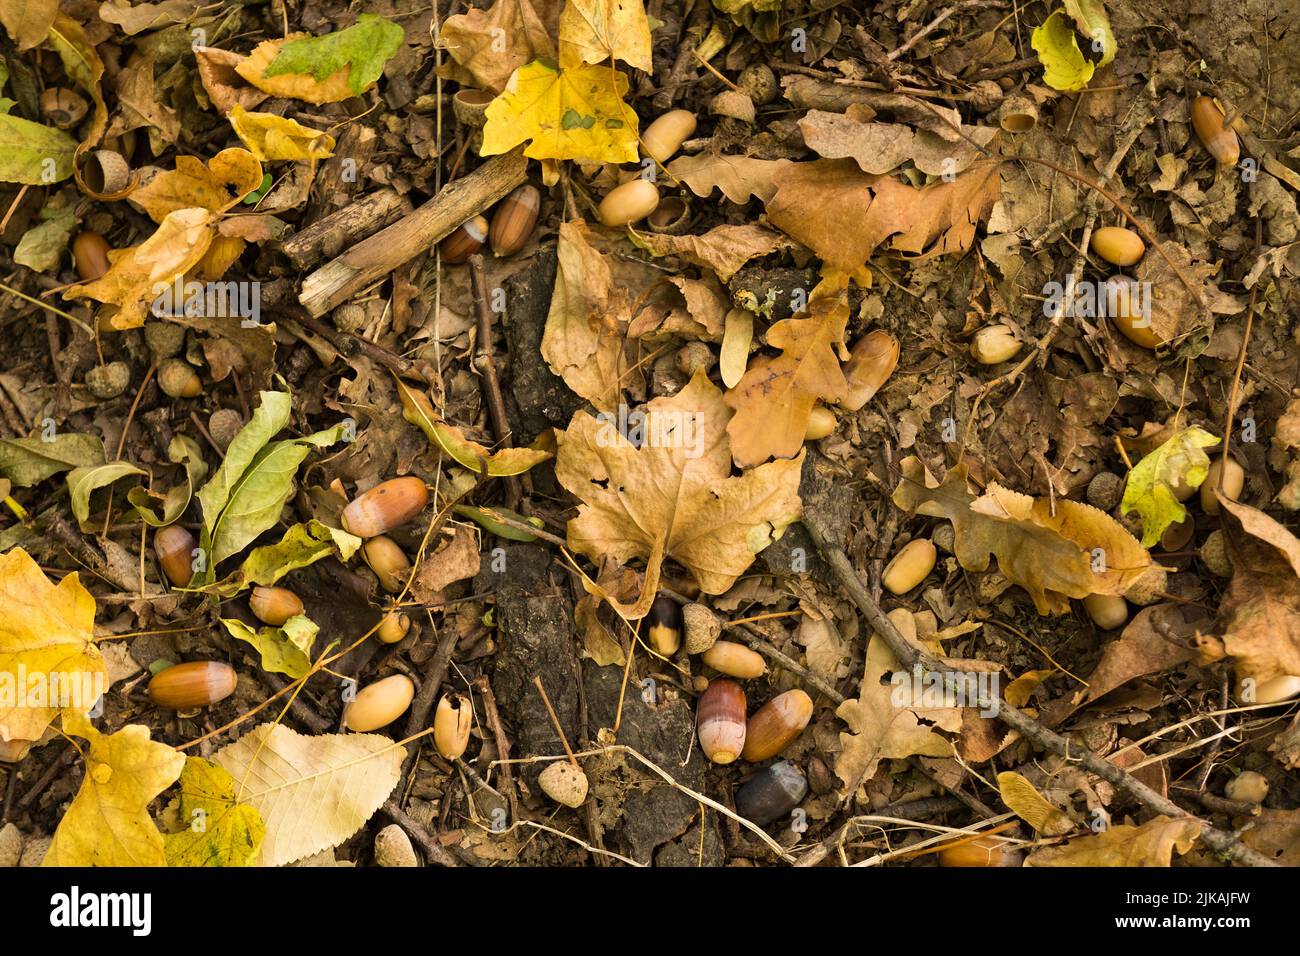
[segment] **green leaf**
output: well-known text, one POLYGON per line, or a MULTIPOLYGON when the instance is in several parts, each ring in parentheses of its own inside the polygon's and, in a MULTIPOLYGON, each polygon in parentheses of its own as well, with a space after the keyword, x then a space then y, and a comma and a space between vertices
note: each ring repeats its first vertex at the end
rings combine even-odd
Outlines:
POLYGON ((282 673, 296 679, 303 677, 311 667, 311 652, 319 627, 303 614, 289 619, 282 627, 264 627, 255 631, 243 622, 235 619, 221 619, 222 623, 232 636, 253 646, 259 652, 263 669, 269 672, 282 673))
POLYGON ((362 539, 313 519, 309 522, 296 524, 289 528, 279 542, 253 549, 235 574, 213 587, 222 596, 232 596, 253 585, 270 586, 291 571, 305 567, 335 553, 343 562, 350 560, 363 543, 362 539))
POLYGON ((509 540, 524 542, 532 542, 537 540, 536 536, 500 522, 499 517, 506 517, 515 522, 534 525, 540 529, 543 525, 540 519, 527 517, 505 509, 462 505, 458 505, 453 508, 455 513, 475 522, 491 533, 509 540))
POLYGON ((39 438, 0 439, 0 477, 8 478, 15 487, 31 486, 53 475, 81 466, 91 466, 103 464, 105 455, 102 440, 96 436, 78 433, 59 433, 49 441, 39 438))
POLYGON ((1102 54, 1097 66, 1102 68, 1113 60, 1117 49, 1117 42, 1102 0, 1063 0, 1065 9, 1075 21, 1080 32, 1091 38, 1093 52, 1102 54))
POLYGON ((33 185, 48 185, 65 180, 72 175, 72 160, 78 144, 74 138, 59 130, 4 113, 0 117, 0 181, 33 185))
POLYGON ((42 223, 27 230, 20 240, 14 252, 14 261, 38 272, 56 271, 63 255, 68 249, 70 237, 79 220, 71 207, 52 208, 47 205, 41 212, 42 223))
POLYGON ((309 74, 319 82, 349 66, 348 82, 353 93, 359 95, 380 77, 384 64, 394 55, 404 39, 404 31, 400 26, 373 14, 362 14, 353 26, 324 36, 299 39, 286 43, 265 71, 266 76, 289 74, 309 74))
POLYGON ((253 865, 257 858, 267 830, 261 815, 254 807, 236 802, 236 780, 226 769, 202 758, 188 757, 180 776, 179 816, 187 828, 178 833, 164 835, 164 851, 168 865, 174 867, 216 867, 253 865))
POLYGON ((145 470, 127 462, 120 461, 94 466, 84 466, 73 469, 66 477, 73 511, 82 530, 87 532, 94 529, 89 523, 90 497, 95 490, 111 484, 121 478, 130 475, 148 475, 145 470))
POLYGON ((287 426, 290 416, 291 398, 288 392, 262 391, 260 403, 248 424, 244 426, 231 442, 221 465, 211 479, 197 494, 203 511, 205 526, 211 527, 227 504, 233 489, 255 457, 277 433, 287 426))
POLYGON ((1094 65, 1085 59, 1078 46, 1074 31, 1065 12, 1057 10, 1032 33, 1031 43, 1045 69, 1044 83, 1059 91, 1074 92, 1084 89, 1095 71, 1094 65))
POLYGON ((208 467, 197 441, 185 435, 176 435, 168 445, 168 459, 174 463, 184 463, 187 478, 184 484, 173 486, 163 498, 163 510, 161 515, 154 515, 150 493, 143 487, 139 485, 128 492, 128 500, 135 508, 136 512, 145 523, 156 528, 174 523, 187 508, 193 495, 193 490, 207 475, 208 467))
POLYGON ((1219 439, 1197 427, 1189 427, 1178 432, 1165 442, 1142 458, 1129 474, 1121 504, 1121 513, 1137 510, 1143 527, 1142 545, 1149 548, 1158 541, 1169 526, 1183 520, 1188 513, 1174 493, 1174 487, 1181 485, 1197 487, 1207 478, 1210 460, 1202 449, 1217 444, 1219 439))

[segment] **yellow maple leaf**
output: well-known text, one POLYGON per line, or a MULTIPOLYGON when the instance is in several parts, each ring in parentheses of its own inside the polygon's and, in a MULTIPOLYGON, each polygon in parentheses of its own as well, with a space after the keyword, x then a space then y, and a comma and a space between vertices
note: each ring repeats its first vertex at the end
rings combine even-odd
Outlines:
POLYGON ((261 185, 263 174, 261 164, 251 152, 242 148, 228 148, 220 152, 206 164, 192 156, 178 156, 173 170, 161 172, 146 184, 133 192, 131 199, 160 224, 169 213, 185 208, 203 208, 215 213, 225 212, 261 185))
POLYGON ((235 71, 245 80, 258 89, 273 96, 297 99, 314 104, 336 103, 351 98, 354 94, 348 85, 350 67, 346 65, 322 80, 316 80, 311 74, 287 73, 271 76, 265 75, 267 69, 278 56, 286 43, 313 37, 307 33, 295 33, 284 38, 263 41, 244 59, 235 66, 235 71))
POLYGON ((530 141, 524 155, 538 159, 576 159, 615 163, 632 162, 638 158, 637 116, 622 100, 628 89, 628 77, 609 66, 580 65, 561 70, 552 62, 537 60, 514 71, 503 93, 489 104, 481 154, 485 156, 505 153, 521 142, 530 141))
POLYGON ((559 46, 560 66, 565 69, 587 63, 598 63, 610 58, 623 61, 648 73, 653 72, 650 28, 643 0, 568 0, 561 13, 559 24, 559 46))
POLYGON ((0 740, 38 740, 62 707, 88 711, 108 686, 105 662, 93 642, 95 602, 74 571, 56 585, 51 583, 33 559, 20 547, 0 555, 0 740))
POLYGON ((151 741, 147 727, 132 724, 111 735, 101 735, 81 714, 65 713, 63 719, 64 732, 85 738, 90 744, 84 753, 87 770, 80 789, 58 826, 42 866, 165 866, 164 838, 148 813, 148 807, 155 797, 179 778, 187 758, 170 746, 151 741))
POLYGON ((249 112, 236 104, 227 115, 235 132, 256 158, 261 161, 314 161, 332 156, 335 140, 325 132, 309 128, 291 119, 268 113, 249 112))

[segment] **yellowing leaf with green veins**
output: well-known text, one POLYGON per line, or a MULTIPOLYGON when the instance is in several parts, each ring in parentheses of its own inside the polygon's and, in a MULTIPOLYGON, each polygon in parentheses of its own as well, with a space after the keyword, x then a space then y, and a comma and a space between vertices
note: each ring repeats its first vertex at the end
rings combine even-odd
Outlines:
POLYGON ((1102 54, 1097 66, 1104 67, 1113 60, 1117 49, 1117 44, 1103 0, 1063 0, 1065 10, 1074 20, 1080 32, 1091 38, 1093 52, 1102 54))
POLYGON ((522 474, 541 462, 553 457, 552 451, 542 446, 546 443, 546 432, 529 448, 506 448, 493 452, 485 447, 466 438, 461 430, 447 424, 437 415, 427 397, 411 388, 395 376, 405 420, 419 427, 434 444, 464 467, 476 473, 486 467, 486 475, 496 477, 522 474))
POLYGON ((1197 427, 1189 427, 1176 433, 1164 443, 1142 458, 1129 474, 1121 504, 1121 514, 1137 510, 1141 519, 1143 532, 1142 545, 1147 548, 1158 542, 1166 529, 1186 517, 1187 511, 1174 493, 1174 488, 1183 485, 1196 488, 1208 477, 1209 459, 1202 449, 1218 444, 1219 439, 1197 427))
POLYGON ((638 159, 637 116, 622 100, 628 89, 628 77, 609 66, 583 65, 561 70, 552 62, 537 60, 514 71, 503 93, 489 104, 481 154, 485 156, 505 153, 524 140, 529 142, 524 155, 538 159, 580 159, 595 162, 627 163, 638 159))
POLYGON ((311 667, 311 653, 319 627, 303 614, 291 618, 281 627, 263 627, 255 630, 237 619, 222 619, 221 622, 232 636, 253 646, 259 652, 263 669, 269 672, 285 674, 295 679, 305 676, 311 667))
POLYGON ((176 810, 185 828, 178 832, 165 834, 164 845, 167 865, 173 867, 207 867, 250 866, 256 859, 265 836, 265 825, 256 809, 235 799, 235 781, 225 769, 203 758, 191 757, 186 759, 180 778, 180 796, 176 810))
POLYGON ((298 34, 282 39, 263 42, 235 70, 255 87, 272 95, 299 99, 317 104, 338 102, 361 94, 378 80, 385 64, 397 51, 404 39, 403 27, 375 15, 363 12, 354 25, 323 36, 298 34))
POLYGON ((324 132, 309 128, 291 119, 268 113, 247 112, 242 106, 234 105, 228 115, 229 121, 242 142, 259 161, 314 161, 332 156, 335 142, 333 137, 324 132))
POLYGON ((43 862, 43 866, 130 866, 145 867, 166 866, 163 836, 148 813, 150 802, 179 778, 187 758, 170 746, 152 741, 147 727, 132 724, 111 735, 102 735, 80 714, 64 712, 63 731, 87 739, 88 745, 84 750, 86 769, 81 788, 60 822, 43 862))
POLYGON ((26 686, 21 697, 0 694, 0 740, 38 740, 62 707, 90 710, 108 686, 105 661, 93 641, 95 602, 73 571, 55 585, 21 547, 0 555, 0 682, 12 688, 26 686), (47 676, 45 681, 19 683, 21 674, 47 676))
POLYGON ((1054 89, 1064 92, 1076 92, 1086 87, 1095 70, 1094 64, 1087 60, 1079 49, 1074 31, 1065 12, 1057 10, 1032 33, 1031 42, 1045 71, 1044 82, 1054 89))
POLYGON ((229 148, 221 151, 205 164, 195 156, 178 156, 173 170, 161 172, 148 183, 132 192, 131 201, 140 206, 157 222, 161 222, 170 212, 186 208, 203 208, 215 213, 226 212, 261 185, 263 174, 260 162, 250 151, 242 148, 229 148))
POLYGON ((621 60, 648 73, 653 72, 650 28, 643 0, 567 0, 560 16, 558 37, 560 66, 565 69, 589 63, 599 63, 607 59, 621 60))
POLYGON ((68 178, 73 173, 73 159, 78 143, 63 131, 4 113, 0 118, 0 182, 17 183, 31 185, 51 185, 68 178))
POLYGON ((296 524, 287 530, 279 542, 253 549, 235 574, 208 589, 225 596, 232 596, 253 585, 270 586, 291 571, 307 566, 333 554, 346 563, 362 545, 363 540, 339 528, 332 528, 315 519, 308 522, 296 524))
POLYGON ((1073 820, 1062 810, 1049 801, 1023 775, 1013 772, 1002 772, 997 777, 999 790, 1004 804, 1037 831, 1045 836, 1060 836, 1076 828, 1073 820))
POLYGON ((93 530, 89 523, 90 509, 90 496, 96 490, 110 485, 121 478, 131 475, 147 475, 146 470, 126 462, 118 461, 95 466, 78 467, 67 474, 66 480, 73 512, 83 531, 93 530))

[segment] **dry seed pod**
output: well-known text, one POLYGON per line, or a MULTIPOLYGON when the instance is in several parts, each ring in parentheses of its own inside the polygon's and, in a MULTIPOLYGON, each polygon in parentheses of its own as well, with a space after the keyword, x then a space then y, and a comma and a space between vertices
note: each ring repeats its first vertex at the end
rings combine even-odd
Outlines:
POLYGON ((746 740, 742 752, 743 759, 752 762, 760 762, 779 754, 800 735, 811 719, 813 712, 813 702, 807 693, 799 689, 792 689, 771 699, 752 715, 747 722, 746 740))
POLYGON ((1137 233, 1127 228, 1115 226, 1105 226, 1097 229, 1093 232, 1090 243, 1091 249, 1098 257, 1115 266, 1124 267, 1135 265, 1145 253, 1145 244, 1137 233))
POLYGON ((935 566, 937 559, 937 550, 929 539, 914 539, 902 548, 887 565, 882 576, 882 582, 886 589, 897 596, 903 594, 920 584, 935 566))
POLYGON ((740 121, 744 124, 751 124, 755 122, 756 116, 755 104, 748 94, 742 91, 726 89, 714 96, 710 103, 710 114, 740 121))
POLYGON ((850 357, 843 370, 848 386, 845 396, 838 404, 847 410, 856 412, 866 405, 897 367, 900 351, 899 341, 887 331, 876 329, 859 339, 851 349, 850 357))
POLYGON ((154 548, 161 569, 173 586, 182 587, 188 584, 193 575, 193 553, 197 546, 197 541, 189 531, 179 525, 170 525, 156 530, 154 538, 154 548))
POLYGON ((405 552, 391 539, 384 535, 379 535, 367 540, 361 549, 363 558, 376 576, 382 589, 390 593, 397 593, 403 590, 410 573, 411 564, 405 552))
POLYGON ((130 382, 130 368, 125 362, 117 361, 105 365, 97 366, 87 371, 85 378, 86 387, 96 399, 105 400, 115 398, 125 392, 130 382))
POLYGON ((434 724, 434 739, 437 750, 443 757, 450 760, 461 756, 467 748, 473 721, 472 705, 469 698, 460 694, 447 694, 442 697, 436 710, 434 724))
POLYGON ((1124 596, 1128 601, 1145 607, 1160 601, 1166 589, 1168 574, 1163 568, 1153 567, 1143 572, 1127 589, 1124 596))
POLYGON ((487 240, 489 233, 489 223, 483 216, 479 215, 468 220, 443 239, 439 246, 442 262, 449 264, 458 264, 467 261, 470 256, 478 252, 487 240))
POLYGON ((144 327, 144 335, 146 343, 151 353, 156 359, 161 360, 178 355, 183 349, 186 327, 170 321, 160 320, 147 322, 144 327))
POLYGON ((756 652, 736 642, 718 640, 701 655, 703 663, 728 676, 744 679, 751 679, 759 677, 767 671, 767 666, 763 657, 756 652))
POLYGON ((383 618, 376 633, 381 642, 387 644, 394 644, 400 642, 408 633, 410 626, 410 620, 405 614, 399 611, 391 611, 383 618))
POLYGON ((110 265, 107 254, 110 248, 106 239, 98 233, 86 231, 77 234, 72 240, 72 250, 74 262, 79 278, 86 281, 97 280, 108 272, 110 265))
POLYGON ((1231 800, 1257 804, 1262 803, 1269 791, 1270 787, 1268 780, 1260 773, 1253 771, 1244 771, 1226 784, 1225 789, 1225 796, 1231 800))
POLYGON ((1206 477, 1199 488, 1201 507, 1206 514, 1217 515, 1220 509, 1215 493, 1219 486, 1220 473, 1223 473, 1223 495, 1234 501, 1238 499, 1244 487, 1245 475, 1244 468, 1231 456, 1220 457, 1211 463, 1206 477))
POLYGON ((1237 134, 1232 128, 1224 126, 1225 114, 1212 97, 1201 95, 1193 100, 1190 109, 1190 114, 1193 127, 1198 137, 1209 153, 1220 165, 1235 166, 1240 158, 1240 144, 1237 134))
POLYGON ((376 836, 374 846, 374 858, 377 866, 388 868, 412 868, 420 866, 419 860, 406 833, 396 824, 390 824, 382 829, 376 836))
POLYGON ((1106 281, 1105 298, 1107 311, 1116 328, 1127 338, 1135 344, 1145 349, 1154 349, 1163 344, 1163 340, 1155 333, 1149 316, 1145 316, 1136 308, 1135 301, 1136 282, 1126 276, 1116 275, 1106 281))
POLYGON ((659 202, 659 193, 654 183, 641 178, 636 178, 611 190, 600 203, 597 212, 601 223, 610 228, 628 225, 639 221, 654 211, 659 202))
POLYGON ((1008 361, 1020 351, 1022 344, 1015 338, 1011 328, 1003 324, 984 327, 977 331, 971 342, 970 351, 973 358, 982 365, 993 365, 1008 361))
POLYGON ((160 363, 156 373, 159 386, 164 393, 173 398, 184 399, 198 397, 203 391, 202 382, 196 370, 182 358, 168 358, 160 363))
POLYGON ((171 666, 161 671, 153 677, 148 686, 148 693, 153 702, 159 706, 178 711, 190 710, 219 702, 232 694, 236 686, 236 674, 232 667, 222 662, 208 661, 196 661, 171 666))
POLYGON ((1300 676, 1290 675, 1281 675, 1259 683, 1255 689, 1254 698, 1252 702, 1261 704, 1276 703, 1290 699, 1300 694, 1300 676))
POLYGON ((122 192, 130 183, 131 177, 130 166, 122 154, 109 149, 97 149, 90 153, 82 170, 82 178, 89 190, 98 195, 111 195, 122 192))
POLYGON ((457 121, 463 125, 476 129, 483 127, 486 123, 486 110, 488 106, 496 97, 490 92, 482 90, 463 89, 454 94, 452 101, 453 112, 457 121))
POLYGON ((1021 95, 1014 95, 1004 99, 998 112, 999 124, 1004 131, 1012 133, 1023 133, 1032 130, 1038 122, 1038 108, 1031 98, 1021 95))
POLYGON ((834 432, 837 422, 834 412, 824 405, 818 404, 812 408, 806 427, 804 441, 813 441, 822 439, 834 432))
POLYGON ((674 356, 674 365, 678 371, 689 379, 698 371, 702 371, 707 374, 713 367, 716 360, 712 350, 706 342, 689 342, 676 352, 674 356))
POLYGON ((782 760, 758 772, 735 792, 735 804, 737 813, 759 826, 765 826, 790 814, 808 793, 808 782, 798 768, 789 761, 782 760))
POLYGON ((697 732, 703 753, 710 761, 720 764, 728 764, 735 761, 744 747, 746 731, 746 704, 744 692, 736 682, 728 679, 713 680, 697 702, 697 732))
POLYGON ((406 476, 388 480, 375 486, 358 497, 343 509, 340 520, 344 529, 358 537, 371 538, 403 525, 422 511, 428 502, 428 492, 423 480, 415 476, 406 476))
POLYGON ((1115 595, 1094 594, 1088 596, 1083 599, 1084 608, 1097 626, 1103 630, 1111 630, 1121 626, 1128 620, 1128 607, 1123 597, 1115 595))
POLYGON ((1114 473, 1108 472, 1100 472, 1091 479, 1087 488, 1087 499, 1090 504, 1103 511, 1109 511, 1119 505, 1122 499, 1124 487, 1124 480, 1114 473))
POLYGON ((289 589, 280 587, 257 586, 253 588, 249 601, 250 608, 255 616, 264 623, 276 627, 282 626, 291 618, 300 615, 304 612, 304 605, 300 598, 289 589))
POLYGON ((396 674, 369 685, 358 692, 355 698, 345 706, 343 718, 348 729, 362 733, 374 731, 390 724, 408 708, 415 694, 414 683, 403 674, 396 674))
POLYGON ((736 82, 742 91, 747 94, 755 105, 766 105, 774 101, 780 93, 780 84, 771 68, 762 63, 752 63, 741 72, 736 82))
POLYGON ((1200 550, 1200 556, 1207 569, 1217 577, 1231 577, 1233 569, 1226 547, 1226 537, 1222 530, 1215 530, 1207 537, 1200 550))
POLYGON ((214 442, 223 450, 227 449, 244 425, 241 414, 236 409, 218 409, 209 417, 208 430, 214 442))
POLYGON ((656 597, 645 619, 645 636, 651 647, 658 653, 666 657, 673 656, 680 646, 682 635, 682 616, 680 606, 669 597, 662 595, 656 597))
POLYGON ((647 218, 647 224, 651 231, 667 235, 680 235, 687 231, 691 223, 690 206, 687 200, 680 197, 669 197, 660 202, 647 218))
POLYGON ((1002 841, 994 837, 980 837, 973 840, 946 847, 938 852, 938 861, 941 867, 1015 867, 1020 865, 1022 855, 1002 841))
POLYGON ((75 92, 64 88, 52 87, 46 89, 39 98, 40 113, 59 129, 66 130, 76 126, 85 116, 88 110, 87 101, 75 92))
POLYGON ((541 195, 538 189, 529 183, 517 188, 498 204, 493 216, 489 231, 491 248, 497 257, 509 256, 520 250, 532 234, 540 212, 541 195))
POLYGON ((1002 101, 1005 94, 1001 85, 995 80, 983 80, 975 83, 969 92, 969 101, 974 108, 982 114, 986 114, 998 108, 1002 101))
POLYGON ((587 796, 589 785, 586 777, 582 770, 565 761, 555 761, 549 765, 539 774, 538 782, 542 790, 556 802, 571 808, 576 808, 582 805, 587 796))
POLYGON ((353 333, 358 332, 365 326, 367 319, 366 309, 361 304, 353 302, 346 302, 335 308, 331 314, 331 318, 335 326, 339 331, 353 333))
POLYGON ((729 388, 734 388, 746 372, 750 347, 753 336, 753 313, 743 309, 734 308, 728 311, 724 321, 724 335, 720 351, 719 371, 724 384, 729 388))
POLYGON ((697 124, 696 116, 688 110, 676 109, 662 115, 648 126, 642 134, 643 153, 660 164, 664 163, 677 152, 683 142, 695 131, 697 124))
POLYGON ((687 652, 694 655, 702 654, 715 644, 722 630, 722 623, 712 611, 702 604, 692 603, 684 606, 682 610, 684 641, 687 652))

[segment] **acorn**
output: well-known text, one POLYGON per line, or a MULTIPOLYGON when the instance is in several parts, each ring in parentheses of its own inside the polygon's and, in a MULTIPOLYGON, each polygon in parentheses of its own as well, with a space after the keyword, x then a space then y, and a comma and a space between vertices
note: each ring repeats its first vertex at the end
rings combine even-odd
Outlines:
POLYGON ((882 576, 882 583, 887 590, 896 595, 904 594, 921 583, 935 566, 937 559, 937 551, 931 540, 919 538, 911 541, 902 548, 887 565, 882 576))
POLYGON ((110 195, 120 193, 131 184, 130 164, 122 154, 110 149, 96 149, 89 153, 81 170, 82 180, 93 194, 110 195))
POLYGON ((756 652, 741 644, 732 641, 720 640, 713 643, 702 655, 701 659, 703 663, 728 676, 744 679, 751 679, 759 677, 767 671, 767 665, 763 657, 756 652))
POLYGON ((780 84, 773 70, 764 63, 754 62, 741 71, 736 83, 740 90, 747 94, 754 104, 758 106, 766 105, 774 101, 780 93, 780 84))
POLYGON ((1162 550, 1169 552, 1181 551, 1193 537, 1195 530, 1195 523, 1190 515, 1186 518, 1169 525, 1162 534, 1159 544, 1162 550))
POLYGON ((1208 535, 1200 549, 1200 557, 1202 562, 1211 573, 1219 577, 1232 577, 1233 570, 1226 546, 1226 537, 1222 530, 1216 530, 1208 535))
POLYGON ((197 371, 182 358, 167 358, 160 363, 157 370, 157 378, 159 386, 164 393, 173 398, 180 399, 194 398, 203 393, 202 383, 197 371))
POLYGON ((496 97, 491 91, 470 89, 460 89, 452 97, 453 112, 457 121, 463 125, 476 129, 483 127, 486 123, 486 108, 496 97))
POLYGON ((363 558, 376 576, 382 589, 390 593, 398 593, 402 591, 409 577, 411 564, 405 552, 391 539, 384 535, 380 535, 367 540, 361 549, 363 558))
POLYGON ((938 864, 943 867, 1015 867, 1021 864, 1021 854, 996 837, 979 837, 974 839, 948 846, 938 852, 938 864))
POLYGON ((109 271, 110 265, 108 254, 110 247, 106 239, 98 233, 87 231, 79 232, 73 239, 71 246, 74 262, 79 278, 84 281, 93 281, 99 279, 109 271))
POLYGON ((0 763, 16 763, 20 761, 27 755, 35 741, 18 738, 7 740, 0 739, 0 763))
POLYGON ((1095 507, 1104 511, 1110 511, 1121 502, 1124 489, 1124 479, 1111 472, 1099 472, 1090 480, 1086 493, 1088 502, 1095 507))
POLYGON ((811 441, 819 440, 828 436, 834 432, 837 422, 834 412, 827 407, 818 403, 812 408, 805 430, 804 441, 811 441))
POLYGON ((813 712, 813 702, 807 693, 797 688, 785 692, 773 698, 757 710, 748 720, 745 743, 742 752, 742 758, 750 762, 760 762, 779 754, 800 735, 811 719, 813 712))
POLYGON ((677 196, 671 196, 662 200, 658 205, 646 218, 648 227, 654 232, 666 235, 680 235, 688 231, 691 221, 691 211, 689 201, 677 196))
POLYGON ((399 611, 390 611, 382 620, 376 633, 380 641, 386 644, 394 644, 400 642, 408 633, 410 626, 410 621, 406 614, 399 611))
POLYGON ((644 633, 647 641, 656 652, 666 657, 675 654, 681 644, 682 632, 682 614, 679 605, 668 596, 658 595, 644 621, 644 633))
POLYGON ((975 334, 970 345, 970 353, 978 363, 986 365, 995 365, 1009 360, 1021 350, 1022 343, 1016 339, 1010 327, 1004 324, 996 324, 979 329, 975 334))
POLYGON ((174 322, 163 320, 147 321, 144 327, 144 336, 146 344, 153 356, 160 360, 178 355, 182 350, 186 331, 185 327, 174 322))
POLYGON ((665 113, 650 124, 642 134, 642 150, 645 156, 652 158, 659 164, 663 164, 677 152, 683 142, 695 131, 697 124, 696 116, 688 110, 676 109, 665 113))
POLYGON ((1225 166, 1235 166, 1240 158, 1240 144, 1237 134, 1232 128, 1224 126, 1225 114, 1216 101, 1211 97, 1202 95, 1195 98, 1190 105, 1190 116, 1193 127, 1199 139, 1218 164, 1225 166))
POLYGON ((428 492, 423 480, 413 475, 383 481, 359 496, 344 508, 340 517, 343 528, 353 535, 364 538, 373 538, 406 523, 422 511, 428 502, 428 492))
POLYGON ((1112 630, 1123 625, 1128 620, 1128 606, 1123 597, 1116 595, 1094 594, 1088 596, 1083 599, 1084 608, 1099 629, 1106 630, 1112 630))
POLYGON ((115 398, 125 392, 130 383, 130 370, 128 365, 121 361, 115 361, 104 365, 97 366, 87 371, 85 378, 86 387, 95 398, 105 400, 115 398))
POLYGON ((175 524, 158 529, 154 536, 154 547, 157 559, 164 574, 174 587, 185 587, 194 575, 193 563, 194 551, 199 547, 193 535, 185 528, 175 524))
POLYGON ((644 179, 637 178, 612 189, 600 203, 597 211, 598 217, 603 225, 611 228, 628 225, 641 220, 653 212, 659 202, 659 193, 654 183, 644 179))
POLYGON ((59 87, 50 87, 43 91, 39 98, 38 103, 41 114, 59 129, 66 130, 73 128, 85 117, 88 111, 88 103, 84 98, 71 90, 59 87))
POLYGON ((550 798, 563 805, 572 808, 578 808, 586 799, 589 787, 586 775, 577 767, 567 761, 555 761, 547 766, 538 776, 539 786, 550 798))
POLYGON ((743 690, 734 680, 724 679, 713 680, 697 702, 697 731, 702 750, 710 761, 720 764, 729 764, 737 759, 744 747, 746 732, 746 702, 743 690))
POLYGON ((1134 581, 1126 589, 1124 596, 1128 601, 1141 606, 1149 606, 1162 600, 1168 583, 1168 574, 1164 569, 1157 567, 1151 567, 1146 570, 1134 581))
POLYGON ((1235 501, 1239 498, 1244 486, 1245 476, 1244 468, 1231 456, 1220 456, 1211 463, 1206 478, 1199 487, 1201 507, 1206 514, 1215 515, 1219 513, 1219 503, 1215 494, 1219 487, 1220 473, 1224 474, 1222 492, 1225 497, 1235 501))
POLYGON ((232 667, 222 662, 212 661, 195 661, 171 666, 159 672, 153 677, 148 686, 148 695, 158 706, 178 711, 185 711, 214 704, 230 696, 236 688, 236 673, 232 667))
POLYGON ((1268 780, 1260 773, 1253 771, 1244 771, 1235 777, 1226 784, 1224 793, 1228 799, 1242 802, 1259 804, 1263 802, 1269 791, 1270 787, 1268 780))
POLYGON ((470 256, 478 252, 487 240, 489 233, 489 223, 483 216, 478 215, 463 223, 441 241, 439 248, 442 261, 447 264, 459 264, 468 260, 470 256))
POLYGON ((498 204, 492 219, 489 231, 491 247, 497 257, 509 256, 520 250, 532 234, 540 212, 541 195, 538 189, 529 183, 517 188, 498 204))
POLYGON ((470 699, 462 694, 446 694, 441 699, 436 710, 434 722, 434 738, 436 749, 446 760, 460 757, 467 748, 473 721, 473 711, 470 699))
POLYGON ((1113 323, 1122 334, 1136 345, 1148 349, 1155 349, 1163 344, 1163 339, 1153 330, 1150 318, 1141 314, 1133 304, 1136 281, 1122 275, 1114 275, 1105 284, 1105 296, 1106 310, 1113 323))
POLYGON ((343 720, 348 729, 362 733, 374 731, 390 724, 408 708, 415 694, 415 687, 410 678, 402 674, 396 674, 371 684, 360 690, 344 709, 343 720))
POLYGON ((1284 674, 1259 683, 1255 690, 1254 703, 1265 704, 1276 703, 1290 699, 1300 694, 1300 676, 1284 674))
POLYGON ((717 362, 715 355, 707 343, 698 341, 693 341, 687 343, 674 354, 673 361, 674 367, 688 380, 700 371, 708 374, 717 362))
POLYGON ((853 345, 848 362, 844 365, 843 373, 849 385, 844 398, 840 400, 839 405, 849 411, 857 411, 866 405, 890 376, 897 366, 900 353, 900 347, 897 338, 885 330, 877 329, 866 334, 853 345))
POLYGON ((1145 244, 1137 233, 1127 228, 1115 226, 1107 226, 1096 229, 1092 235, 1090 245, 1093 253, 1105 261, 1115 266, 1124 267, 1135 265, 1145 253, 1145 244))
POLYGON ((998 111, 998 118, 999 124, 1004 131, 1012 133, 1023 133, 1032 130, 1038 122, 1039 111, 1033 100, 1026 96, 1020 95, 1012 95, 1003 100, 998 111))
POLYGON ((788 815, 803 799, 808 791, 808 783, 802 772, 792 762, 781 760, 759 771, 735 792, 735 805, 737 813, 759 826, 765 826, 788 815))
POLYGON ((398 824, 390 824, 382 829, 376 836, 374 846, 374 859, 377 866, 388 868, 412 868, 419 867, 420 863, 408 836, 398 824))
POLYGON ((290 618, 303 614, 304 606, 300 598, 292 591, 286 588, 278 587, 258 586, 253 588, 249 601, 250 608, 255 616, 264 623, 276 627, 282 627, 290 618))
POLYGON ((208 431, 213 440, 224 452, 234 439, 242 429, 244 425, 241 413, 234 409, 218 409, 211 414, 208 423, 208 431))
POLYGON ((715 644, 722 630, 722 621, 707 607, 696 602, 684 606, 682 610, 684 641, 687 652, 693 655, 702 654, 715 644))

